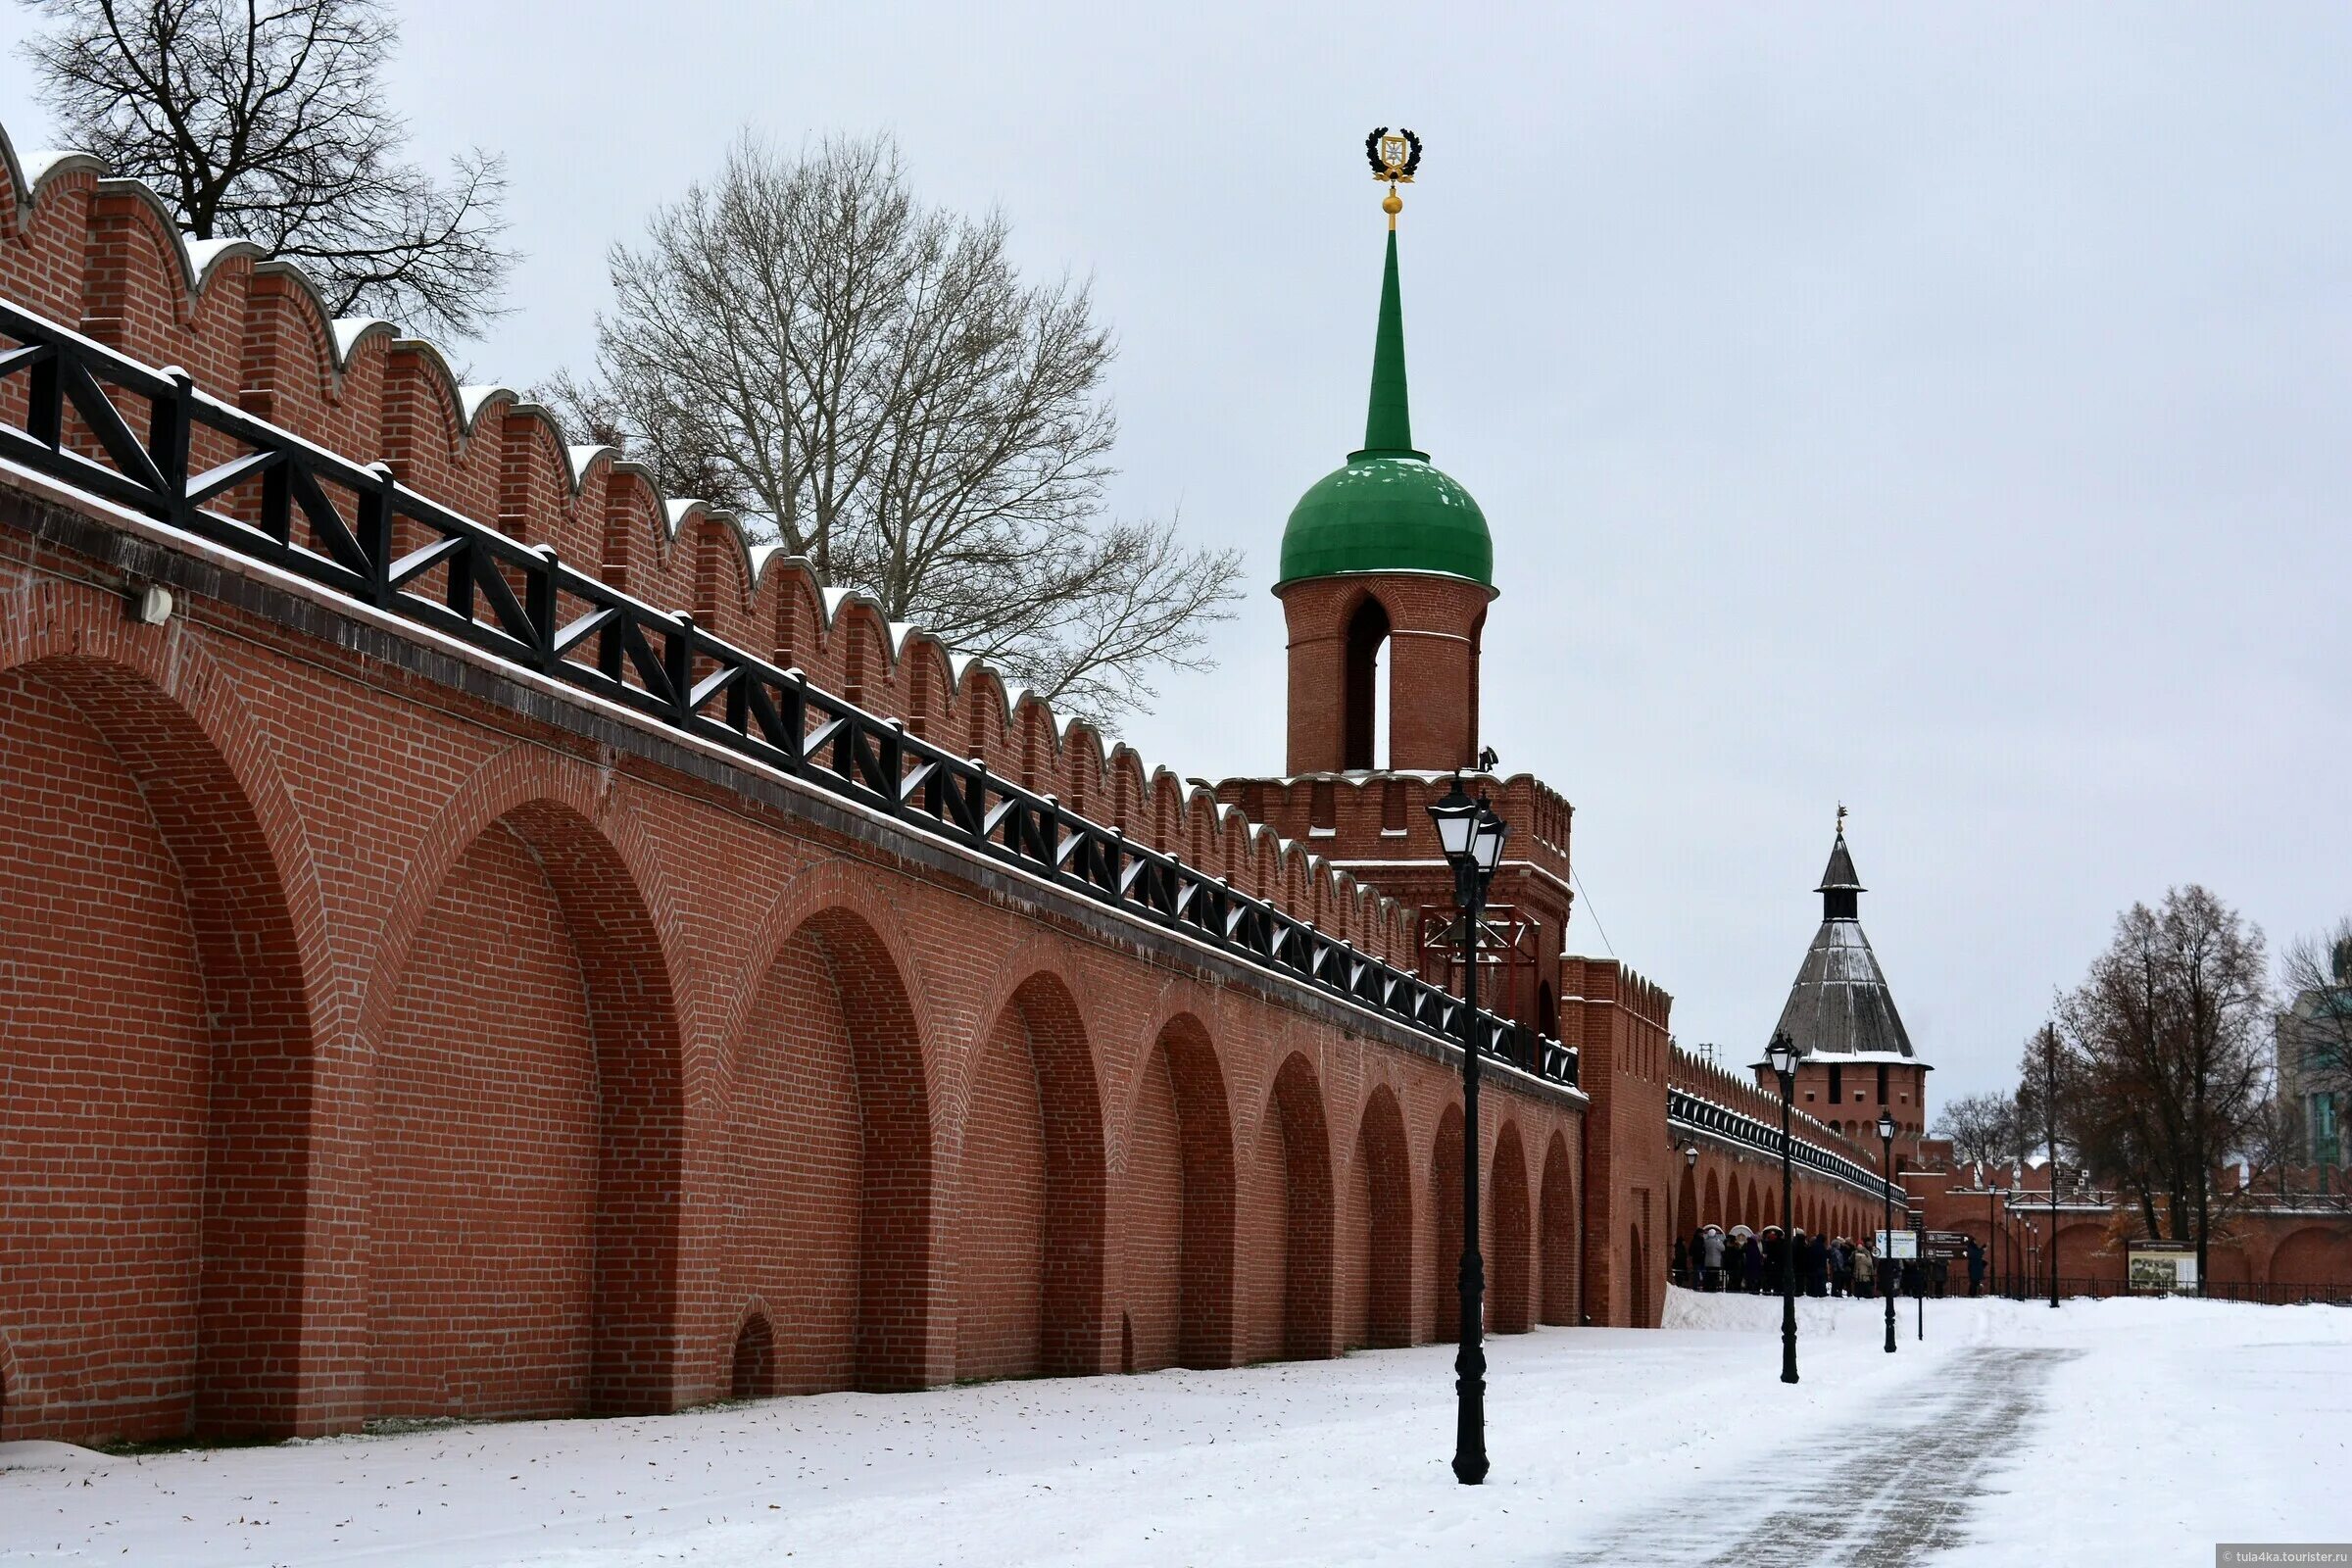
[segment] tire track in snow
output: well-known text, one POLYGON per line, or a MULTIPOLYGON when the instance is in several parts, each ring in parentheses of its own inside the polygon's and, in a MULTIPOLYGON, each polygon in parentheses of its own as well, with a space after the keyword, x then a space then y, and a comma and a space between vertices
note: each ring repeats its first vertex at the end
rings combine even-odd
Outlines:
POLYGON ((1562 1561, 1562 1568, 1621 1568, 1625 1565, 1703 1565, 1707 1568, 1902 1568, 1955 1543, 1985 1470, 2043 1404, 2047 1377, 2056 1364, 2082 1353, 2071 1349, 1976 1348, 1953 1357, 1942 1392, 1905 1405, 1895 1417, 1865 1420, 1834 1434, 1798 1461, 1799 1472, 1786 1477, 1749 1476, 1693 1490, 1562 1561))

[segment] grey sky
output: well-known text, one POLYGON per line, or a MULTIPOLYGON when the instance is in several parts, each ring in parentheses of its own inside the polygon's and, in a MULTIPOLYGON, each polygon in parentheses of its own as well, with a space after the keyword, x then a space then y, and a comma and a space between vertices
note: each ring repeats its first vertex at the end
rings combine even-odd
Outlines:
MULTIPOLYGON (((410 5, 392 91, 431 154, 477 142, 511 158, 519 309, 468 356, 479 378, 522 384, 588 356, 607 244, 716 162, 742 122, 789 142, 822 129, 895 130, 927 196, 1006 211, 1033 266, 1091 273, 1120 339, 1121 508, 1180 512, 1196 536, 1248 549, 1252 588, 1215 675, 1179 682, 1126 734, 1150 760, 1205 775, 1280 770, 1282 625, 1268 587, 1287 510, 1361 434, 1382 225, 1359 143, 1373 123, 1411 124, 1430 149, 1402 223, 1416 437, 1481 500, 1494 530, 1500 599, 1487 633, 1487 740, 1576 803, 1575 858, 1587 892, 1571 947, 1616 954, 1674 992, 1679 1036, 1753 1059, 1810 938, 1836 802, 1849 804, 1867 925, 1942 1099, 2002 1080, 2054 987, 2077 979, 2122 905, 2199 879, 2282 939, 2352 911, 2346 502, 2352 495, 2352 9, 2301 8, 1336 7, 1269 22, 1253 8, 669 4, 410 5)), ((0 104, 21 148, 47 139, 14 55, 0 69, 0 104)))

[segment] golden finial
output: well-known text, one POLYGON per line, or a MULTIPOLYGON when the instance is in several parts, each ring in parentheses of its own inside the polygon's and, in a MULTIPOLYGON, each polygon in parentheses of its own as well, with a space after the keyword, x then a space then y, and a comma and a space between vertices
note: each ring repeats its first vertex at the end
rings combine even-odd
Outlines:
POLYGON ((1402 204, 1396 190, 1397 184, 1413 182, 1422 154, 1422 143, 1415 133, 1400 127, 1395 134, 1383 125, 1368 135, 1365 142, 1366 154, 1376 180, 1387 183, 1390 188, 1381 205, 1389 220, 1389 226, 1393 231, 1402 204))

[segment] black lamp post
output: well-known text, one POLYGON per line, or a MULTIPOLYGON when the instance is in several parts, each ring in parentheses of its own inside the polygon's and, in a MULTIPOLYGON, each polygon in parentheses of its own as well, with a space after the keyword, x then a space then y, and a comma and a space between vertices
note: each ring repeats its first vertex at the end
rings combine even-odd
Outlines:
POLYGON ((1792 1196, 1791 1143, 1792 1139, 1792 1102, 1795 1068, 1801 1054, 1786 1032, 1776 1032, 1767 1050, 1767 1058, 1778 1079, 1783 1105, 1782 1172, 1783 1176, 1782 1229, 1783 1360, 1781 1382, 1791 1384, 1799 1382, 1796 1355, 1796 1323, 1794 1303, 1794 1262, 1793 1232, 1790 1222, 1792 1196))
MULTIPOLYGON (((1692 1193, 1691 1213, 1686 1217, 1694 1237, 1701 1221, 1697 1214, 1697 1201, 1694 1175, 1699 1153, 1694 1143, 1687 1143, 1683 1149, 1687 1171, 1692 1178, 1692 1193)), ((1699 1260, 1694 1250, 1689 1260, 1685 1282, 1687 1288, 1697 1289, 1701 1284, 1699 1260)))
POLYGON ((2024 1186, 2024 1170, 2022 1164, 2013 1164, 2011 1181, 2005 1196, 2008 1200, 2006 1227, 2010 1264, 2010 1288, 2021 1304, 2033 1287, 2025 1278, 2025 1242, 2022 1219, 2017 1210, 2016 1200, 2024 1186))
MULTIPOLYGON (((1882 1270, 1892 1266, 1891 1192, 1892 1188, 1891 1143, 1895 1130, 1895 1124, 1890 1112, 1883 1110, 1877 1123, 1883 1146, 1883 1166, 1884 1227, 1882 1231, 1882 1270)), ((1891 1354, 1896 1350, 1894 1289, 1891 1280, 1882 1278, 1881 1287, 1885 1299, 1886 1329, 1885 1351, 1891 1354)))
POLYGON ((1988 1182, 1986 1186, 1987 1209, 1986 1265, 1988 1273, 1986 1295, 1996 1297, 2000 1294, 2001 1272, 1999 1261, 1999 1227, 1996 1191, 1988 1182))
POLYGON ((2045 1023, 2043 1035, 2045 1079, 2045 1130, 2049 1162, 2051 1238, 2046 1260, 2050 1289, 2049 1304, 2053 1309, 2060 1306, 2058 1275, 2058 1199, 2059 1165, 2055 1140, 2055 1066, 2056 1037, 2054 1025, 2045 1023))
POLYGON ((1488 887, 1500 858, 1507 828, 1484 794, 1472 802, 1456 774, 1446 797, 1427 806, 1445 855, 1453 871, 1464 966, 1463 1088, 1464 1111, 1462 1250, 1459 1266, 1459 1334, 1457 1353, 1457 1437, 1452 1468, 1459 1484, 1480 1485, 1491 1468, 1484 1441, 1483 1263, 1479 1247, 1479 1055, 1482 1048, 1478 995, 1478 969, 1481 927, 1488 887))

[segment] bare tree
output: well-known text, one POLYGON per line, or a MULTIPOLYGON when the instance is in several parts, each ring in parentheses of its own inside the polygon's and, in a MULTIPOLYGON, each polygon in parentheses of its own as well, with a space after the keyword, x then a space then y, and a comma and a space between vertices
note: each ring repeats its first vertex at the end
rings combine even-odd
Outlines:
POLYGON ((1183 546, 1171 520, 1120 521, 1102 511, 1116 422, 1101 385, 1114 349, 1083 284, 1024 282, 1010 260, 1003 218, 967 219, 917 202, 889 138, 830 139, 793 157, 743 137, 713 182, 696 184, 651 219, 642 247, 615 246, 609 257, 614 309, 600 320, 596 375, 561 378, 542 393, 550 403, 649 465, 665 490, 722 506, 809 562, 826 583, 868 591, 891 618, 915 621, 1076 713, 1099 720, 1149 702, 1155 670, 1207 667, 1205 626, 1230 614, 1239 556, 1183 546))
POLYGON ((376 314, 462 337, 474 336, 497 314, 495 299, 515 258, 502 247, 503 163, 477 150, 459 157, 445 185, 403 159, 407 128, 381 102, 381 67, 397 40, 397 24, 373 0, 24 0, 55 24, 24 45, 63 140, 156 187, 195 238, 249 238, 273 256, 299 262, 318 282, 334 315, 376 314))
POLYGON ((2216 1218, 2215 1169, 2225 1161, 2266 1152, 2275 1120, 2262 1028, 2269 1005, 2263 934, 2204 889, 2193 886, 2170 891, 2157 910, 2138 904, 2118 918, 2116 937, 2080 986, 2062 1001, 2061 1130, 2090 1168, 2115 1182, 2138 1205, 2149 1233, 2196 1243, 2201 1281, 2216 1218))
POLYGON ((2010 1096, 1995 1092, 1959 1096, 1943 1105, 1936 1124, 1935 1133, 1953 1142, 1955 1158, 1964 1163, 1995 1163, 2017 1159, 2022 1144, 2016 1101, 2010 1096))

